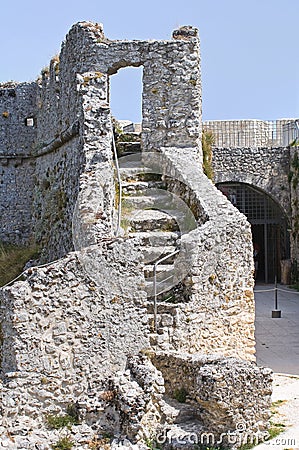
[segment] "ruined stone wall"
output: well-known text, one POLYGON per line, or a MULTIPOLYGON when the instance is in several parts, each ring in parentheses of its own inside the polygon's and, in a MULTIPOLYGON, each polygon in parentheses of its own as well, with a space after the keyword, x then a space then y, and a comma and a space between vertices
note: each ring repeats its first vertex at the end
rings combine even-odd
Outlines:
POLYGON ((0 85, 0 241, 21 245, 26 243, 33 237, 32 216, 32 211, 34 176, 34 160, 27 157, 32 154, 36 135, 36 120, 37 110, 36 99, 38 88, 37 83, 7 83, 0 85), (32 119, 28 127, 25 119, 32 119))
POLYGON ((155 43, 149 46, 148 58, 144 63, 144 76, 142 138, 145 150, 153 151, 158 150, 162 147, 174 147, 181 148, 196 147, 200 148, 201 136, 201 88, 199 47, 197 29, 185 28, 174 32, 174 39, 180 39, 173 42, 165 42, 155 43))
MULTIPOLYGON (((83 414, 84 420, 77 442, 101 429, 102 404, 99 393, 109 376, 124 369, 128 355, 153 346, 155 350, 174 350, 190 353, 216 353, 254 361, 254 343, 253 261, 250 227, 247 221, 212 184, 203 173, 201 165, 200 138, 201 129, 199 57, 197 31, 189 26, 176 30, 173 41, 110 41, 105 37, 101 26, 83 22, 73 26, 67 37, 59 59, 51 62, 49 75, 44 74, 39 94, 36 137, 33 145, 35 161, 34 184, 34 214, 33 223, 37 240, 43 244, 42 261, 60 259, 43 266, 27 269, 21 280, 0 290, 1 310, 1 390, 3 401, 1 432, 9 432, 16 440, 8 448, 28 448, 41 440, 52 443, 52 434, 47 431, 41 436, 35 430, 45 430, 44 416, 49 413, 64 414, 69 403, 75 404, 83 414), (165 163, 165 175, 174 178, 168 184, 173 193, 185 199, 198 220, 198 227, 181 238, 183 261, 179 258, 174 267, 180 271, 180 263, 187 263, 188 275, 183 283, 188 295, 175 304, 165 303, 158 304, 158 333, 150 336, 144 275, 138 238, 115 237, 115 179, 112 148, 112 127, 109 104, 109 77, 121 67, 144 65, 143 122, 143 150, 157 150, 165 163), (73 246, 78 252, 69 253, 73 246)), ((131 387, 136 387, 136 377, 126 373, 115 381, 116 392, 105 392, 106 396, 118 397, 107 414, 113 417, 118 403, 120 421, 129 412, 128 423, 140 391, 158 387, 158 398, 163 392, 163 380, 149 380, 132 393, 131 387)), ((155 402, 153 412, 160 415, 157 399, 151 392, 146 392, 147 403, 155 402)), ((134 422, 128 436, 133 436, 139 425, 134 422)), ((151 368, 154 378, 160 376, 151 368)))
POLYGON ((250 148, 216 148, 213 149, 213 168, 215 176, 214 179, 216 184, 224 182, 235 182, 246 183, 263 191, 275 200, 280 206, 289 219, 291 210, 290 199, 290 192, 288 179, 290 168, 290 152, 289 148, 258 148, 254 147, 250 148))
POLYGON ((182 246, 180 254, 175 263, 177 274, 184 270, 189 273, 184 282, 189 300, 172 304, 164 302, 158 304, 158 334, 155 341, 156 347, 163 350, 167 349, 192 353, 199 352, 207 354, 212 352, 249 360, 255 360, 253 273, 251 229, 245 216, 237 211, 232 205, 212 184, 202 172, 195 150, 190 149, 183 156, 178 149, 162 149, 163 165, 168 176, 173 177, 172 192, 180 196, 182 192, 182 186, 187 185, 194 194, 193 202, 198 202, 202 207, 206 215, 204 223, 194 230, 182 236, 182 246))
POLYGON ((36 122, 37 108, 36 99, 38 86, 36 82, 30 83, 12 83, 0 84, 0 156, 15 155, 19 156, 31 154, 36 134, 36 122), (26 118, 34 118, 34 126, 27 126, 26 118))
POLYGON ((289 176, 290 190, 291 212, 291 255, 293 262, 293 275, 292 273, 293 282, 297 282, 299 278, 299 156, 297 147, 290 147, 290 165, 289 176))
POLYGON ((138 249, 132 240, 112 240, 88 249, 88 253, 77 255, 72 253, 58 262, 26 270, 24 275, 25 281, 20 281, 1 289, 1 335, 3 339, 1 347, 1 378, 5 385, 13 378, 16 398, 21 395, 21 402, 10 406, 12 415, 16 421, 34 404, 39 406, 31 410, 30 416, 32 420, 41 416, 41 420, 45 420, 44 413, 64 411, 69 403, 80 402, 82 408, 87 408, 89 402, 95 406, 98 400, 96 393, 110 374, 125 368, 126 356, 149 346, 144 294, 140 291, 143 281, 138 249), (30 390, 27 385, 32 382, 30 390))
POLYGON ((114 195, 114 171, 112 163, 112 126, 108 98, 108 79, 106 75, 96 72, 77 73, 84 70, 83 66, 92 66, 88 44, 80 62, 80 66, 76 65, 77 47, 72 48, 72 39, 67 39, 58 62, 57 58, 51 62, 49 76, 44 78, 41 94, 40 124, 38 139, 41 144, 38 151, 40 156, 37 160, 36 168, 35 205, 35 225, 37 238, 44 248, 43 260, 49 260, 61 257, 74 248, 81 248, 82 244, 73 235, 73 222, 83 220, 89 231, 85 230, 90 239, 88 244, 95 243, 95 238, 91 238, 91 227, 95 235, 112 235, 114 227, 113 217, 114 195), (49 134, 49 123, 54 124, 49 134))
MULTIPOLYGON (((85 23, 75 24, 70 31, 62 51, 62 58, 66 58, 67 64, 72 64, 75 72, 82 74, 89 71, 101 74, 114 75, 121 67, 134 66, 143 66, 143 91, 142 108, 143 112, 142 137, 144 150, 158 150, 162 146, 194 147, 199 146, 201 137, 201 88, 199 44, 197 30, 191 27, 185 27, 173 33, 174 37, 173 41, 109 41, 104 35, 101 27, 85 23)), ((68 104, 68 100, 65 89, 62 95, 63 103, 68 104)), ((87 72, 84 79, 88 78, 87 72)))
POLYGON ((222 433, 223 443, 229 446, 233 444, 237 447, 250 442, 242 441, 246 437, 256 437, 256 443, 262 438, 267 436, 268 421, 270 417, 269 409, 271 405, 272 381, 272 369, 263 368, 239 359, 210 356, 205 356, 198 354, 193 356, 181 354, 160 352, 152 358, 153 363, 162 373, 165 383, 166 394, 174 399, 182 392, 187 401, 193 405, 194 409, 198 408, 198 415, 203 423, 205 432, 210 433, 218 440, 222 433), (228 445, 229 434, 236 437, 228 445))
POLYGON ((32 239, 33 241, 32 213, 33 193, 34 187, 35 163, 33 159, 11 158, 0 158, 0 241, 18 245, 25 245, 32 239))
MULTIPOLYGON (((52 59, 49 68, 43 71, 41 82, 18 85, 16 89, 6 89, 3 95, 3 109, 9 111, 9 116, 0 118, 5 125, 3 137, 3 153, 13 152, 19 137, 21 144, 21 152, 29 152, 36 157, 35 173, 22 171, 12 174, 4 170, 3 206, 8 214, 3 217, 4 236, 15 235, 19 230, 18 223, 29 230, 34 230, 36 242, 43 248, 42 262, 61 257, 73 249, 72 236, 72 221, 78 194, 82 191, 81 200, 85 204, 83 192, 93 176, 93 191, 98 191, 98 196, 93 194, 92 206, 88 214, 94 214, 93 225, 98 225, 104 234, 113 232, 114 222, 114 178, 111 147, 112 133, 109 104, 109 76, 126 66, 144 66, 143 112, 143 146, 145 150, 158 150, 161 145, 182 147, 199 145, 201 113, 198 31, 188 26, 175 33, 173 41, 109 41, 104 35, 101 25, 82 22, 73 26, 68 34, 60 55, 52 59), (29 186, 23 196, 27 214, 21 214, 22 208, 14 212, 15 202, 21 191, 15 186, 7 206, 7 193, 13 183, 19 186, 29 186), (25 126, 25 119, 29 116, 34 118, 34 127, 25 126), (10 222, 6 219, 12 214, 16 219, 10 222), (95 217, 103 214, 105 222, 95 217), (15 120, 12 108, 18 115, 15 120)), ((22 236, 26 242, 28 232, 22 236)))

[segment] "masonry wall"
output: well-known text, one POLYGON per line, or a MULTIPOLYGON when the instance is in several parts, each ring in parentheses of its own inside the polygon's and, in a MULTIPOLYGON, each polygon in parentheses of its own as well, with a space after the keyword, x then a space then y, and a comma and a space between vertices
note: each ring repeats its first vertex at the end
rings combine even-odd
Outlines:
MULTIPOLYGON (((25 281, 20 281, 1 290, 0 295, 2 308, 0 317, 2 342, 0 355, 1 367, 1 378, 0 387, 3 410, 2 424, 7 422, 6 430, 18 435, 20 417, 27 416, 27 420, 23 423, 21 435, 25 436, 30 428, 37 431, 46 427, 45 414, 64 414, 68 404, 79 404, 82 414, 92 414, 94 427, 101 416, 99 391, 104 390, 109 376, 119 370, 124 370, 127 356, 149 346, 149 332, 146 326, 148 320, 145 305, 145 293, 140 291, 143 279, 140 267, 140 256, 136 243, 129 240, 110 240, 88 249, 88 253, 79 255, 71 253, 65 258, 46 266, 28 269, 24 275, 25 281)), ((89 437, 93 430, 88 430, 89 437)))
MULTIPOLYGON (((113 75, 122 67, 133 66, 143 66, 143 112, 142 137, 144 150, 159 150, 160 146, 175 146, 182 147, 199 146, 201 133, 201 89, 199 43, 197 29, 190 27, 185 27, 174 32, 174 41, 110 41, 104 36, 102 27, 86 23, 81 23, 73 26, 68 35, 62 51, 62 56, 68 64, 73 65, 74 71, 88 78, 88 71, 95 72, 100 76, 104 74, 113 75)), ((63 103, 68 104, 68 100, 65 89, 62 95, 63 103)))
POLYGON ((73 249, 72 236, 72 217, 75 203, 78 195, 80 170, 83 170, 84 161, 83 152, 79 137, 79 121, 75 124, 62 124, 61 117, 62 112, 59 97, 60 93, 59 72, 59 64, 58 60, 51 60, 49 71, 42 74, 42 81, 38 99, 39 111, 35 154, 36 159, 33 220, 36 240, 42 249, 42 255, 41 259, 43 262, 56 259, 66 254, 73 249))
POLYGON ((290 149, 285 147, 273 148, 260 147, 242 148, 216 148, 213 148, 213 168, 215 175, 215 183, 230 182, 235 182, 246 183, 252 186, 259 188, 275 200, 281 207, 289 219, 291 210, 290 199, 289 181, 290 161, 290 149))
POLYGON ((162 149, 162 160, 160 165, 172 179, 171 192, 183 198, 186 185, 194 195, 190 197, 190 209, 195 204, 201 205, 202 210, 198 228, 182 236, 181 251, 175 262, 175 270, 179 275, 184 271, 186 275, 183 283, 187 298, 174 303, 162 302, 158 304, 158 333, 153 342, 154 347, 161 350, 171 350, 207 354, 212 353, 236 357, 248 360, 255 360, 253 268, 251 228, 245 216, 237 211, 229 201, 213 185, 202 172, 196 150, 191 149, 183 155, 178 148, 162 149))
POLYGON ((33 159, 27 157, 32 155, 36 134, 36 118, 37 112, 36 99, 38 88, 37 83, 8 83, 0 85, 0 241, 23 245, 33 238, 32 215, 32 208, 35 164, 33 159), (26 126, 26 118, 33 119, 33 126, 26 126))
POLYGON ((166 394, 171 397, 175 397, 175 393, 183 391, 191 404, 198 407, 198 414, 203 422, 206 433, 213 433, 218 440, 223 432, 223 444, 229 447, 233 444, 228 439, 229 433, 239 432, 234 443, 234 447, 241 447, 249 436, 256 438, 256 442, 263 437, 267 437, 268 420, 270 416, 269 409, 271 405, 272 381, 272 371, 262 367, 258 367, 254 364, 235 358, 218 357, 214 355, 204 356, 199 354, 193 355, 188 355, 172 353, 158 352, 153 358, 153 362, 162 373, 165 383, 166 394), (244 429, 239 429, 240 423, 245 424, 244 429))
POLYGON ((35 169, 35 165, 34 160, 26 160, 19 158, 4 158, 0 160, 0 241, 7 243, 11 243, 19 245, 24 245, 33 238, 32 217, 32 209, 35 169))
POLYGON ((0 155, 27 155, 32 153, 34 143, 36 134, 36 122, 37 108, 36 99, 38 86, 36 82, 30 83, 12 83, 0 84, 0 155), (26 126, 26 118, 34 118, 34 126, 26 126))
POLYGON ((291 255, 293 262, 293 272, 292 274, 293 282, 297 282, 299 278, 299 159, 298 148, 294 147, 290 147, 290 164, 289 177, 290 187, 291 209, 291 255))

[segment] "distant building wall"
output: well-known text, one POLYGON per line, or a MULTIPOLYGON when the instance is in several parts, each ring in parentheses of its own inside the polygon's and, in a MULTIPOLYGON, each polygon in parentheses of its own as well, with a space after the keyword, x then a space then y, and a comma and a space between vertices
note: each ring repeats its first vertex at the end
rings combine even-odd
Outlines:
POLYGON ((279 119, 275 121, 254 120, 217 120, 205 121, 203 124, 203 128, 212 132, 214 136, 216 147, 229 147, 233 148, 252 147, 278 147, 290 145, 295 139, 299 137, 298 119, 279 119))

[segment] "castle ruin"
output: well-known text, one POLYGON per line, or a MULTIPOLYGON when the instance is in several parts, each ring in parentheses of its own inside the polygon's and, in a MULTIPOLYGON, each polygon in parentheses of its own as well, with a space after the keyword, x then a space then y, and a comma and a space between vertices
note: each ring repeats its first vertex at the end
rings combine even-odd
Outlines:
POLYGON ((69 439, 75 449, 103 448, 106 444, 114 448, 148 448, 149 442, 164 440, 165 448, 177 448, 184 442, 185 448, 192 448, 202 437, 211 434, 215 443, 221 438, 226 445, 239 447, 249 435, 261 440, 267 435, 271 389, 271 370, 255 365, 253 270, 251 228, 247 220, 203 173, 201 147, 201 91, 199 37, 195 27, 183 27, 175 31, 169 41, 112 41, 106 38, 101 25, 82 21, 71 28, 58 57, 52 59, 49 67, 35 83, 2 83, 0 91, 1 241, 22 245, 35 241, 41 248, 40 261, 27 267, 21 277, 1 288, 1 404, 0 449, 49 449, 61 439, 69 439), (123 156, 117 155, 109 103, 109 77, 126 66, 143 66, 142 123, 141 149, 123 156), (65 413, 77 419, 70 428, 56 429, 49 426, 49 417, 65 417, 65 413), (235 435, 234 445, 228 438, 235 435))

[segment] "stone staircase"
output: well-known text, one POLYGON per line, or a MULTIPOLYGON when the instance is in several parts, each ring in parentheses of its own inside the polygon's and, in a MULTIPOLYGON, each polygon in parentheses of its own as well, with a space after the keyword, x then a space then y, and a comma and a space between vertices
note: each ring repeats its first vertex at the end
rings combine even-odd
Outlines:
MULTIPOLYGON (((124 165, 120 160, 120 170, 122 181, 123 192, 122 205, 122 220, 121 225, 127 235, 138 238, 142 250, 144 263, 144 274, 146 282, 146 290, 149 298, 152 298, 154 293, 153 289, 154 263, 161 259, 171 255, 180 248, 180 238, 181 234, 179 228, 178 219, 181 213, 175 207, 172 202, 161 175, 151 172, 151 168, 146 168, 138 161, 133 158, 126 160, 124 165)), ((161 296, 169 291, 173 285, 175 276, 174 265, 175 254, 163 261, 157 267, 157 285, 160 301, 163 297, 161 296)))
POLYGON ((120 154, 119 163, 122 186, 122 214, 121 227, 126 235, 131 236, 138 239, 142 250, 144 266, 145 288, 148 300, 147 307, 151 332, 150 339, 151 345, 161 349, 172 341, 172 332, 171 327, 175 325, 176 310, 174 304, 184 301, 188 301, 188 294, 182 282, 182 272, 174 264, 179 255, 182 234, 190 230, 190 222, 193 229, 197 226, 196 222, 192 223, 193 214, 191 218, 184 202, 167 190, 167 183, 157 168, 145 167, 139 146, 135 145, 120 154), (154 267, 156 262, 160 262, 156 267, 156 287, 157 317, 154 308, 155 291, 154 284, 154 267))

